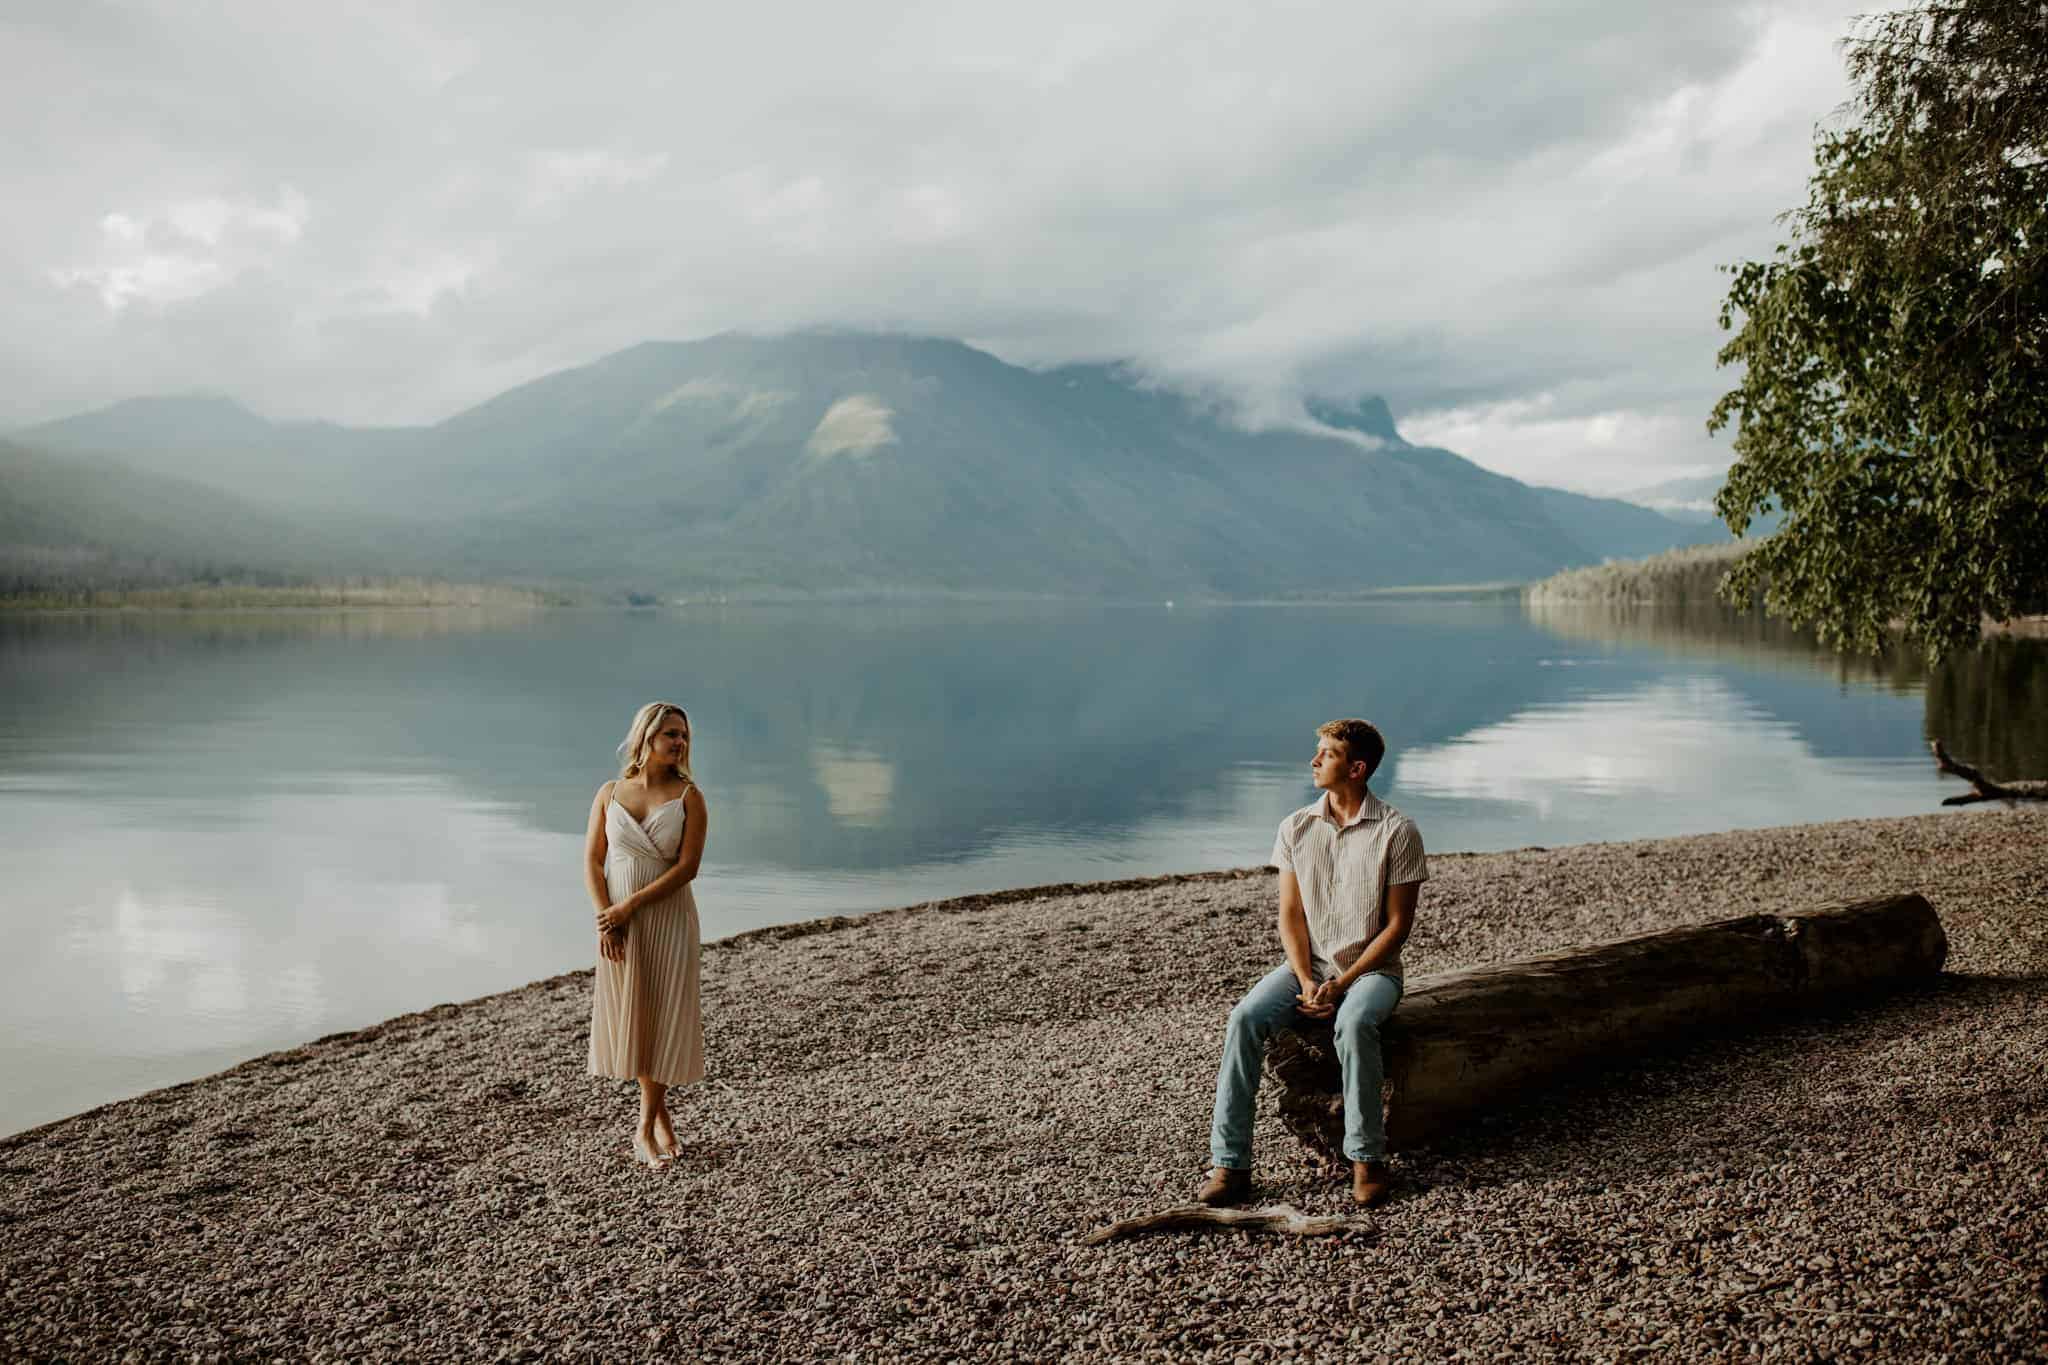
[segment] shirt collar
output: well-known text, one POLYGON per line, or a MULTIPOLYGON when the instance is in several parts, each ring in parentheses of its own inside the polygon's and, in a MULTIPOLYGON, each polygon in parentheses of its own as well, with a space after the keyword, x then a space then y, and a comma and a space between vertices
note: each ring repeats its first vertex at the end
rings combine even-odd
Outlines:
POLYGON ((1330 794, 1326 790, 1321 799, 1318 809, 1319 817, 1339 826, 1340 830, 1380 819, 1384 809, 1383 805, 1368 789, 1365 793, 1356 817, 1347 824, 1340 824, 1333 808, 1330 794))

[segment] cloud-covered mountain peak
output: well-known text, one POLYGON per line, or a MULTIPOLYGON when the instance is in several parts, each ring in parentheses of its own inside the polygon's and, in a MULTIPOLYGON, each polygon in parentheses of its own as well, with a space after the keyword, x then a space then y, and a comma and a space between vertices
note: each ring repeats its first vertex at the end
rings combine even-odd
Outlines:
POLYGON ((1312 397, 1307 403, 1307 411, 1312 419, 1329 427, 1360 433, 1392 445, 1407 445, 1397 429, 1388 406, 1383 397, 1365 396, 1348 405, 1312 397))

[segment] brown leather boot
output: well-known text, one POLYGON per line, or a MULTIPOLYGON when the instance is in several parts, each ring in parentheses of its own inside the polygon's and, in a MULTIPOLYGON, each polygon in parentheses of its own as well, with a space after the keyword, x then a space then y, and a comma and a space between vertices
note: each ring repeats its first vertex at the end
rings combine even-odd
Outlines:
POLYGON ((1392 1178, 1385 1161, 1353 1161, 1352 1166, 1352 1191, 1354 1199, 1361 1207, 1373 1207, 1383 1203, 1391 1192, 1392 1178))
POLYGON ((1207 1179, 1195 1195, 1197 1202, 1214 1207, 1232 1206, 1242 1203, 1249 1197, 1251 1181, 1249 1170, 1218 1167, 1212 1169, 1207 1179))

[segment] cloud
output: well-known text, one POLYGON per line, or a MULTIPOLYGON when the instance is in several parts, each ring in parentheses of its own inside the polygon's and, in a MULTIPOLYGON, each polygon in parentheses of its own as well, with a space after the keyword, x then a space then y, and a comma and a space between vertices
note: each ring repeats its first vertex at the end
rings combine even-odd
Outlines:
POLYGON ((30 0, 0 33, 9 126, 35 130, 0 159, 11 209, 0 234, 0 423, 31 420, 149 390, 221 388, 279 416, 432 421, 508 386, 646 339, 810 326, 885 327, 963 337, 1021 364, 1130 357, 1169 382, 1236 393, 1257 412, 1298 412, 1301 398, 1383 393, 1407 426, 1464 423, 1466 454, 1510 473, 1594 485, 1621 469, 1589 441, 1580 468, 1570 425, 1608 416, 1652 468, 1727 458, 1696 432, 1716 392, 1718 264, 1768 252, 1809 171, 1812 130, 1845 96, 1837 43, 1855 6, 1799 0, 1763 7, 1648 7, 1604 0, 1534 9, 1500 0, 1425 10, 1320 3, 1251 9, 1217 0, 1131 0, 1111 11, 1069 0, 1023 9, 864 0, 698 9, 634 0, 588 15, 436 0, 371 19, 311 4, 98 7, 30 0))
POLYGON ((234 279, 244 269, 271 262, 302 235, 311 209, 305 195, 285 185, 273 205, 211 196, 174 202, 143 212, 113 210, 101 216, 97 249, 83 262, 50 268, 47 278, 61 290, 81 288, 95 295, 106 309, 116 313, 135 303, 166 305, 196 298, 234 279))
POLYGON ((463 251, 451 251, 380 265, 352 296, 356 311, 372 314, 397 313, 426 319, 445 299, 465 299, 476 289, 494 265, 497 251, 488 243, 463 251))
POLYGON ((669 160, 665 153, 641 155, 601 148, 539 153, 531 159, 529 201, 538 207, 594 190, 618 189, 644 183, 659 175, 669 160))
POLYGON ((1622 409, 1584 413, 1560 412, 1556 393, 1545 391, 1529 397, 1417 414, 1403 423, 1402 434, 1412 442, 1460 451, 1483 450, 1528 481, 1589 492, 1623 490, 1668 477, 1719 471, 1728 461, 1691 414, 1663 414, 1622 409))

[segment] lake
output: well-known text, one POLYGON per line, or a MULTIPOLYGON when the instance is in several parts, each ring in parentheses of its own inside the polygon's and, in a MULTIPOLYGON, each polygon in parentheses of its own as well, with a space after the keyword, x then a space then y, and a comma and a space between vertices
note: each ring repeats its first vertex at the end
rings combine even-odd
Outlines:
POLYGON ((614 611, 123 614, 0 617, 0 932, 0 1132, 9 1132, 324 1034, 588 965, 593 949, 579 850, 589 804, 635 707, 658 697, 687 706, 712 825, 698 896, 705 935, 1004 887, 1261 864, 1280 816, 1311 798, 1305 770, 1317 722, 1355 713, 1379 723, 1391 748, 1374 788, 1417 820, 1432 851, 1477 851, 1935 810, 1960 784, 1936 777, 1924 743, 1931 732, 1999 775, 2048 775, 2048 647, 2000 641, 1931 675, 1910 660, 1842 663, 1788 632, 1716 613, 1526 609, 1515 599, 1416 596, 1332 606, 756 606, 614 611))

